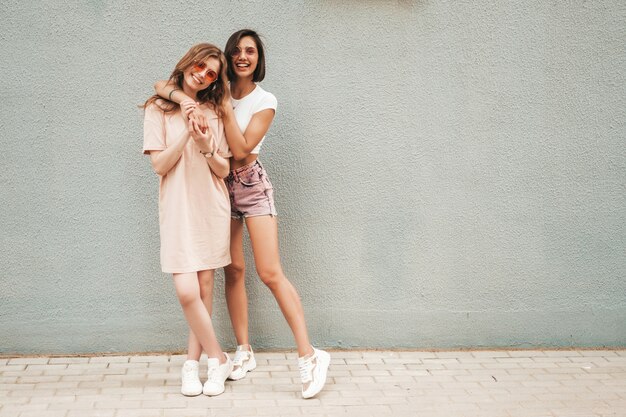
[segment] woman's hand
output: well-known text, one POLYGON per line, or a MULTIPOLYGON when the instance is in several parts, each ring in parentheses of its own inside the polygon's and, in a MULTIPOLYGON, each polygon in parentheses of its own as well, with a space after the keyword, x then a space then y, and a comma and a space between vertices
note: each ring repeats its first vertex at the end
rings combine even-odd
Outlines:
POLYGON ((180 105, 181 111, 185 116, 188 120, 190 118, 190 114, 198 107, 198 105, 195 101, 188 99, 184 100, 180 103, 180 105))
POLYGON ((206 128, 203 132, 199 125, 194 118, 190 118, 188 125, 188 130, 190 135, 202 153, 209 153, 213 154, 216 150, 216 147, 213 135, 210 129, 206 128))
POLYGON ((168 105, 164 99, 158 98, 155 101, 155 105, 161 109, 163 111, 167 111, 168 109, 168 105))
POLYGON ((206 132, 208 129, 208 123, 205 114, 197 107, 190 113, 189 118, 190 120, 194 120, 195 122, 199 127, 202 132, 206 132))
POLYGON ((187 119, 188 120, 195 120, 202 132, 206 132, 208 127, 208 123, 206 118, 204 114, 200 108, 199 109, 199 104, 192 100, 183 100, 180 104, 181 110, 187 119))

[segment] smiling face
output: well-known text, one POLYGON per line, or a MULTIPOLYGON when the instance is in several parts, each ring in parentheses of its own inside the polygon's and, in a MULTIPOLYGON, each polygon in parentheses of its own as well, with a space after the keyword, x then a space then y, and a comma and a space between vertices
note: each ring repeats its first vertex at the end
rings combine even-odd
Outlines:
POLYGON ((259 55, 255 40, 251 36, 246 36, 241 38, 238 44, 231 52, 231 62, 234 72, 238 78, 252 78, 257 66, 259 55))
POLYGON ((184 78, 183 78, 185 86, 190 90, 196 93, 209 87, 217 78, 220 73, 221 68, 220 61, 214 57, 209 57, 206 59, 189 66, 184 72, 184 78))
POLYGON ((232 85, 242 81, 248 80, 256 83, 263 81, 265 74, 265 55, 263 42, 256 31, 249 29, 242 29, 232 34, 227 41, 225 48, 225 53, 228 60, 227 73, 232 85))

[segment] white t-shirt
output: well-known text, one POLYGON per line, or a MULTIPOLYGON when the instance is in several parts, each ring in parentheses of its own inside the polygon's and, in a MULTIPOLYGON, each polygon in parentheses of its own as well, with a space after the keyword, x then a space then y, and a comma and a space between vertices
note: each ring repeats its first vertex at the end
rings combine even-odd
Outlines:
MULTIPOLYGON (((271 93, 266 91, 257 85, 254 90, 244 97, 240 99, 235 99, 231 97, 231 101, 238 126, 243 134, 244 133, 251 119, 255 113, 267 109, 274 109, 276 112, 277 104, 277 98, 271 93)), ((251 154, 258 154, 265 138, 265 135, 255 148, 251 152, 251 154)))

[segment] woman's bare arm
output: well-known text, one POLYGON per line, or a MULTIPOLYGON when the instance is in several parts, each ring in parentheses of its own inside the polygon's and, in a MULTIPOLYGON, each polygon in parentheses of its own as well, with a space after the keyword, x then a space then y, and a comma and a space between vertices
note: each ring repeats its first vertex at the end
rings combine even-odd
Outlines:
POLYGON ((184 131, 180 138, 176 141, 174 145, 169 147, 164 150, 153 150, 149 152, 152 166, 156 173, 161 176, 165 176, 176 164, 182 155, 184 148, 190 137, 188 132, 184 131))
POLYGON ((233 109, 229 106, 224 106, 224 123, 227 142, 235 160, 244 160, 258 144, 265 135, 269 128, 273 120, 275 113, 274 109, 265 109, 254 114, 243 134, 237 124, 233 109))

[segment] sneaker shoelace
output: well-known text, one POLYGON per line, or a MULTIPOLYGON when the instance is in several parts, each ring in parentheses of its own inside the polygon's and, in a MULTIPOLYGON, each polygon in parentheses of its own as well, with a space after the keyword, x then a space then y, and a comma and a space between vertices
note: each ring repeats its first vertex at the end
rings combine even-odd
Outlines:
POLYGON ((195 372, 195 369, 191 368, 183 368, 183 376, 182 374, 183 383, 193 382, 197 380, 197 376, 195 372))
POLYGON ((209 368, 207 373, 208 375, 208 379, 210 382, 219 383, 223 382, 220 375, 219 369, 219 365, 216 367, 211 367, 209 368))
POLYGON ((314 357, 310 357, 305 359, 301 359, 299 362, 299 369, 302 383, 306 383, 312 381, 312 371, 314 367, 313 362, 314 357))
POLYGON ((243 362, 248 359, 248 351, 237 351, 234 358, 233 362, 234 366, 238 367, 243 365, 243 362))

